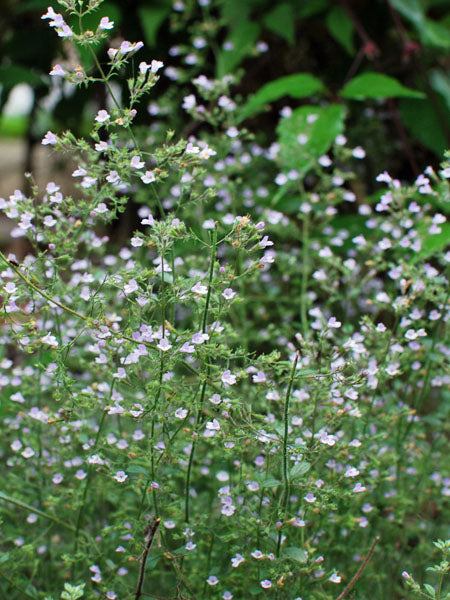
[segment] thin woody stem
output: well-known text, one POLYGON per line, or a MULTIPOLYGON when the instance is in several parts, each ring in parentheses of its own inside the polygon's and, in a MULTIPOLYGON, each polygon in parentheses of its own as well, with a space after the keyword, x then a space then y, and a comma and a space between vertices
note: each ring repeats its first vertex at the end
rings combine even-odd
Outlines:
POLYGON ((372 544, 367 555, 354 576, 350 581, 343 591, 335 600, 341 600, 345 597, 356 582, 359 578, 370 560, 372 556, 376 546, 381 537, 377 536, 372 544))
POLYGON ((145 546, 144 551, 142 555, 141 565, 139 575, 138 584, 135 596, 135 600, 139 600, 142 594, 142 590, 144 582, 146 564, 151 546, 158 527, 160 523, 161 519, 157 518, 154 518, 151 523, 148 524, 144 532, 145 536, 145 546))

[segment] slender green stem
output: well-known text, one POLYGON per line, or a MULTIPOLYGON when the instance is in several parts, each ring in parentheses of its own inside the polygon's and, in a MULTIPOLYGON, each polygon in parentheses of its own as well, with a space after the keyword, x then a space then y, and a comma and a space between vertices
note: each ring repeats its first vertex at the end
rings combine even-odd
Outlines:
POLYGON ((314 403, 312 416, 311 435, 308 445, 309 449, 313 446, 314 442, 315 428, 317 412, 319 396, 317 389, 315 389, 314 392, 314 403))
MULTIPOLYGON (((94 51, 90 45, 88 45, 89 50, 92 56, 97 68, 101 75, 103 81, 117 109, 120 111, 121 107, 116 98, 109 82, 108 78, 105 73, 94 51)), ((134 134, 129 124, 126 127, 129 133, 134 145, 137 150, 139 150, 139 146, 136 139, 134 134)))
MULTIPOLYGON (((83 492, 82 501, 79 509, 76 523, 75 534, 74 550, 76 553, 78 546, 79 533, 81 528, 84 511, 85 509, 88 491, 92 477, 93 465, 89 464, 88 472, 83 492)), ((105 409, 103 411, 92 450, 96 449, 98 444, 107 413, 105 409)), ((109 397, 111 397, 112 392, 115 380, 114 379, 111 385, 109 397)))
POLYGON ((307 305, 308 277, 309 279, 309 217, 306 213, 303 220, 302 237, 302 262, 301 285, 301 321, 303 337, 306 339, 308 332, 307 305))
MULTIPOLYGON (((284 407, 284 421, 283 444, 283 460, 282 464, 283 470, 283 493, 281 501, 283 512, 284 519, 286 516, 290 492, 290 483, 288 467, 289 460, 288 453, 288 440, 289 418, 289 405, 292 388, 299 356, 299 352, 297 352, 294 358, 291 371, 285 398, 284 407)), ((281 528, 278 535, 277 550, 277 556, 279 554, 281 543, 281 528)))
POLYGON ((214 266, 216 253, 217 239, 217 225, 216 223, 213 232, 213 236, 211 250, 210 268, 209 273, 208 288, 206 298, 204 311, 202 325, 202 332, 205 333, 206 331, 207 321, 210 299, 212 288, 212 282, 214 271, 214 266))
POLYGON ((16 499, 0 491, 0 501, 8 502, 31 513, 34 513, 63 527, 71 531, 75 531, 76 529, 74 526, 61 520, 54 516, 44 512, 37 508, 26 503, 16 499))
MULTIPOLYGON (((185 522, 189 523, 190 499, 190 486, 191 474, 199 429, 203 419, 203 407, 210 369, 206 367, 206 376, 202 384, 198 410, 197 414, 196 429, 190 453, 186 476, 185 489, 185 522)), ((209 274, 208 287, 202 323, 202 333, 206 332, 208 314, 211 294, 217 243, 217 224, 214 228, 212 241, 209 274)))

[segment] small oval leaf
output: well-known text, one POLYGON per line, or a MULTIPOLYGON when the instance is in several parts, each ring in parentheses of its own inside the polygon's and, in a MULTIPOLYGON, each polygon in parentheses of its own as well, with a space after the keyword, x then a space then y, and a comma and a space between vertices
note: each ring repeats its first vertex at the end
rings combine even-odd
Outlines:
POLYGON ((256 113, 266 104, 287 96, 294 98, 304 98, 325 90, 324 84, 317 78, 307 73, 298 73, 286 76, 270 82, 259 89, 257 93, 250 97, 240 113, 240 121, 256 113))
POLYGON ((400 97, 419 98, 425 98, 425 94, 419 91, 407 88, 395 79, 386 75, 377 73, 364 73, 352 79, 340 92, 341 96, 348 99, 363 100, 368 98, 377 99, 400 97))

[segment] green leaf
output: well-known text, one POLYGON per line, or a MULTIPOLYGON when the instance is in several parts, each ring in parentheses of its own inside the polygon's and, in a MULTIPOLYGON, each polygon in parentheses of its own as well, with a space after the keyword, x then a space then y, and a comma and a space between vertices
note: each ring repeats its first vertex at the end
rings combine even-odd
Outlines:
POLYGON ((302 460, 297 464, 292 467, 289 474, 291 479, 298 478, 308 472, 311 467, 310 463, 302 460))
POLYGON ((296 2, 294 5, 296 12, 297 17, 304 19, 315 15, 320 12, 328 6, 328 0, 303 0, 300 2, 296 2))
POLYGON ((428 19, 426 19, 423 23, 421 30, 421 37, 422 41, 425 45, 434 46, 443 49, 450 49, 450 29, 445 24, 428 19))
POLYGON ((326 21, 327 27, 330 33, 345 49, 352 57, 355 53, 355 49, 353 37, 354 31, 354 26, 346 11, 341 6, 337 6, 328 13, 326 21))
POLYGON ((0 80, 3 87, 9 89, 13 88, 16 85, 22 83, 27 83, 34 87, 45 84, 40 76, 30 69, 18 64, 11 64, 9 65, 0 66, 0 80))
POLYGON ((220 7, 221 15, 225 23, 237 24, 241 20, 248 19, 251 12, 255 5, 258 8, 260 0, 247 0, 243 3, 242 0, 227 0, 226 2, 222 2, 220 7))
POLYGON ((423 586, 427 593, 428 593, 430 597, 435 598, 436 596, 436 591, 430 584, 426 584, 426 582, 423 586))
POLYGON ((420 29, 420 25, 421 26, 424 19, 424 12, 421 4, 419 0, 391 0, 392 4, 397 11, 414 24, 420 29))
POLYGON ((306 551, 300 548, 296 547, 286 547, 283 552, 283 556, 290 559, 303 564, 306 563, 308 556, 306 551))
MULTIPOLYGON (((436 154, 440 158, 447 147, 447 143, 443 128, 436 114, 435 108, 431 102, 427 100, 418 101, 414 100, 404 99, 399 104, 399 109, 403 123, 420 142, 436 154)), ((442 110, 447 121, 450 122, 450 113, 442 101, 442 110)))
POLYGON ((420 251, 412 257, 409 263, 414 264, 420 260, 426 259, 435 255, 440 252, 444 251, 448 245, 450 237, 450 223, 446 222, 441 225, 441 233, 435 234, 430 234, 426 233, 422 239, 422 247, 420 251))
POLYGON ((130 476, 131 477, 137 477, 140 475, 148 475, 148 468, 142 465, 134 464, 133 465, 129 465, 127 468, 127 472, 130 476))
POLYGON ((426 95, 421 92, 407 88, 395 79, 386 75, 377 73, 364 73, 352 79, 340 92, 341 96, 348 99, 363 100, 369 98, 375 99, 382 98, 406 97, 413 98, 424 98, 426 95))
POLYGON ((263 86, 252 96, 248 100, 241 110, 240 119, 242 120, 254 114, 266 104, 287 96, 294 98, 303 98, 325 90, 325 87, 319 79, 307 73, 298 73, 286 76, 270 82, 263 86))
POLYGON ((165 6, 157 6, 150 8, 141 8, 138 10, 138 14, 141 20, 142 27, 144 34, 146 43, 151 47, 155 47, 156 45, 158 32, 161 25, 170 13, 171 7, 167 5, 165 6))
POLYGON ((294 44, 295 20, 292 7, 289 3, 280 3, 263 18, 263 22, 266 27, 283 38, 292 45, 294 44))
POLYGON ((280 151, 277 159, 281 167, 286 170, 295 169, 302 175, 306 174, 316 163, 317 159, 328 151, 334 140, 344 129, 344 122, 345 110, 343 105, 334 104, 324 107, 306 105, 294 110, 291 117, 281 119, 277 128, 280 151), (299 143, 298 136, 301 134, 305 136, 305 143, 299 143))
POLYGON ((441 95, 444 100, 446 104, 448 109, 450 110, 450 76, 446 74, 441 70, 435 69, 429 73, 431 85, 435 91, 441 95))
POLYGON ((243 19, 233 29, 228 36, 226 41, 231 43, 234 47, 230 50, 222 49, 218 57, 216 70, 218 79, 236 69, 242 61, 253 49, 260 33, 260 28, 258 24, 243 19))
POLYGON ((276 487, 282 484, 281 483, 281 482, 270 476, 261 482, 261 486, 264 488, 269 488, 276 487))

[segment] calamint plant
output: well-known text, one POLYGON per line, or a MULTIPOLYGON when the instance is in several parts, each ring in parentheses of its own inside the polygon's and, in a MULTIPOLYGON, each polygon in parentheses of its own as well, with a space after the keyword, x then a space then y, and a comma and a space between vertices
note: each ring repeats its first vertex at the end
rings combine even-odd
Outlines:
POLYGON ((47 131, 41 144, 73 161, 71 182, 48 181, 42 190, 28 174, 30 191, 15 190, 0 208, 15 223, 10 236, 23 240, 23 252, 1 251, 1 387, 2 455, 0 591, 8 599, 104 598, 111 600, 223 598, 341 599, 356 591, 359 598, 408 598, 409 590, 441 600, 448 542, 437 542, 443 557, 438 588, 417 583, 407 573, 425 570, 429 540, 439 538, 445 526, 450 480, 445 473, 448 405, 448 223, 450 163, 428 168, 409 186, 384 172, 377 177, 377 192, 367 197, 357 193, 358 170, 366 154, 361 146, 350 147, 345 135, 344 105, 285 107, 272 143, 246 126, 233 92, 238 76, 213 80, 202 74, 173 83, 172 94, 150 102, 152 115, 180 113, 193 119, 187 136, 161 122, 148 127, 134 124, 167 67, 158 59, 137 60, 144 44, 120 39, 107 43, 115 23, 101 11, 101 0, 62 0, 63 15, 50 6, 42 18, 75 49, 80 65, 62 59, 49 71, 52 77, 71 86, 95 85, 107 90, 105 104, 94 111, 89 135, 81 139, 68 132, 47 131), (113 226, 125 216, 137 225, 119 235, 113 226), (84 19, 92 13, 99 14, 96 31, 84 28, 84 19), (128 95, 118 94, 116 82, 128 73, 128 95))

